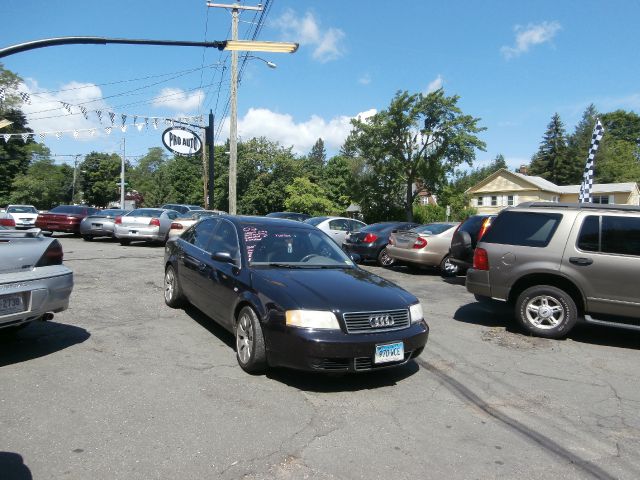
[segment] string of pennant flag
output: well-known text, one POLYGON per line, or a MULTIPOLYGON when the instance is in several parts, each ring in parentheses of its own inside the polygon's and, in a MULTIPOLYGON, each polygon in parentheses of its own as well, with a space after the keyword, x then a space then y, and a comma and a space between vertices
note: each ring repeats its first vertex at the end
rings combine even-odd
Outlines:
MULTIPOLYGON (((63 111, 69 115, 82 114, 85 119, 89 120, 89 114, 95 114, 100 124, 107 122, 106 126, 100 128, 109 136, 114 129, 120 129, 124 134, 130 125, 140 131, 147 129, 151 126, 156 130, 160 125, 173 126, 182 122, 196 122, 201 124, 203 120, 202 115, 174 118, 157 117, 134 114, 118 113, 101 109, 89 110, 83 105, 76 105, 60 101, 63 111), (132 124, 127 124, 127 119, 132 119, 132 124)), ((31 138, 39 138, 43 140, 48 136, 54 136, 59 139, 65 134, 72 134, 74 138, 79 138, 81 134, 88 132, 90 136, 94 136, 99 129, 94 128, 59 131, 8 133, 0 134, 0 138, 7 142, 15 138, 26 142, 31 138)), ((19 91, 18 94, 24 103, 31 104, 31 98, 28 92, 19 91)), ((0 87, 0 104, 4 101, 6 94, 5 87, 0 87)))

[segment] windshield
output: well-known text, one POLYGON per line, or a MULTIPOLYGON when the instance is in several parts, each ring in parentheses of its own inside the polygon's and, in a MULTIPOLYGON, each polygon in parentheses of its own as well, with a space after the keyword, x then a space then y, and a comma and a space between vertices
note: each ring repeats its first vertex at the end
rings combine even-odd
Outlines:
POLYGON ((306 228, 298 228, 294 226, 266 225, 247 224, 242 227, 241 232, 249 263, 254 266, 272 266, 292 268, 324 268, 329 267, 338 268, 353 267, 354 263, 327 235, 319 231, 306 228))
POLYGON ((33 213, 37 214, 38 212, 36 208, 32 206, 11 206, 7 208, 7 213, 33 213))
POLYGON ((429 234, 436 235, 444 232, 454 227, 456 224, 444 223, 440 223, 436 224, 432 224, 422 225, 411 230, 413 232, 421 234, 429 234))

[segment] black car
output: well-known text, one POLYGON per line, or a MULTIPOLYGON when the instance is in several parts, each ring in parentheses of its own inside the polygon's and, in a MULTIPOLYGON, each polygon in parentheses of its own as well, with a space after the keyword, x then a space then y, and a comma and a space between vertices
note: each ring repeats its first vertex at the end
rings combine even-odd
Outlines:
POLYGON ((309 225, 279 219, 225 215, 203 219, 180 236, 167 242, 165 252, 165 303, 174 308, 187 301, 236 335, 237 361, 246 372, 261 372, 268 366, 281 366, 310 371, 341 372, 363 371, 401 365, 420 355, 427 341, 429 331, 417 298, 389 281, 361 269, 323 232, 309 225))
POLYGON ((388 267, 394 264, 395 260, 388 255, 386 249, 391 233, 395 231, 409 230, 418 226, 420 224, 409 222, 380 222, 363 227, 360 231, 348 234, 342 246, 345 251, 350 254, 354 253, 359 255, 364 260, 370 260, 375 261, 381 266, 388 267))
POLYGON ((276 218, 287 219, 303 222, 311 217, 310 215, 302 213, 292 212, 273 212, 266 215, 268 217, 276 218))
POLYGON ((449 261, 458 267, 458 274, 465 274, 467 270, 473 266, 473 258, 475 249, 478 242, 486 232, 490 226, 492 221, 497 215, 493 214, 481 214, 468 217, 457 229, 452 238, 449 261))

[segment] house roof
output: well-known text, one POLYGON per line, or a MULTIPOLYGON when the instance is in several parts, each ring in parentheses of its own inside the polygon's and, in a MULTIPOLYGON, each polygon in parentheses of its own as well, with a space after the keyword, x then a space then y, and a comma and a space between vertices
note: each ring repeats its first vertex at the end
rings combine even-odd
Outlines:
MULTIPOLYGON (((601 193, 624 192, 631 192, 637 189, 637 184, 632 182, 628 183, 620 183, 598 184, 593 184, 592 189, 592 193, 601 193)), ((558 187, 562 189, 562 193, 568 194, 579 193, 580 185, 570 185, 558 187)))

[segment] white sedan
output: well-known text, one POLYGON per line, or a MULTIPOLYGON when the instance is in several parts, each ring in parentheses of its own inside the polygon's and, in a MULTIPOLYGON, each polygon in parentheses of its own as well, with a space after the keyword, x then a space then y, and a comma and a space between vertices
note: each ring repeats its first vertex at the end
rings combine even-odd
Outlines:
POLYGON ((345 240, 347 234, 360 231, 360 229, 368 225, 360 221, 345 217, 325 216, 323 217, 315 217, 305 220, 305 222, 322 230, 326 233, 341 247, 345 240))
POLYGON ((18 229, 25 229, 34 228, 36 219, 38 216, 38 211, 33 205, 8 205, 4 214, 0 215, 0 225, 11 227, 18 229))

